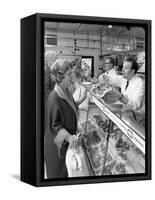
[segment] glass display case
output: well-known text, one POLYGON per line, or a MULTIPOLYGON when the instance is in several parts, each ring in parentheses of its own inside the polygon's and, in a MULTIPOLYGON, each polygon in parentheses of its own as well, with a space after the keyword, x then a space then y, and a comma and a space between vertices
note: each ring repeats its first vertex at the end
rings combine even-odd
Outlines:
POLYGON ((82 136, 82 146, 90 173, 90 175, 96 175, 94 176, 103 175, 130 174, 145 173, 145 127, 142 128, 132 124, 127 123, 127 116, 125 119, 120 108, 117 103, 115 106, 107 105, 102 98, 98 97, 89 91, 88 90, 88 95, 91 100, 91 106, 89 103, 88 109, 82 122, 80 123, 82 136))

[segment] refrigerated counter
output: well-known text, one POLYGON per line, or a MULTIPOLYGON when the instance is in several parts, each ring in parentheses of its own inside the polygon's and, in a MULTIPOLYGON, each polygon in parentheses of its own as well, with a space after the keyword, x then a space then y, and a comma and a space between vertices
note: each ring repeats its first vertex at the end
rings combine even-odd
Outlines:
POLYGON ((91 106, 89 105, 87 110, 80 111, 80 117, 79 122, 81 129, 81 142, 80 153, 83 158, 83 164, 87 172, 81 171, 79 176, 98 176, 124 174, 128 174, 145 173, 145 127, 143 127, 130 120, 127 115, 124 115, 119 107, 114 107, 105 103, 103 99, 94 95, 91 91, 88 91, 89 98, 94 105, 91 106), (122 146, 116 146, 117 137, 121 134, 122 136, 122 146))

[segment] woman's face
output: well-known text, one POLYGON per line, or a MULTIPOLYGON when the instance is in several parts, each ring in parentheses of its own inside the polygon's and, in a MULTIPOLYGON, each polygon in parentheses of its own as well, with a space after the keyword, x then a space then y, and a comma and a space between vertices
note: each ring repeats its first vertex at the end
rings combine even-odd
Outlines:
POLYGON ((61 83, 61 84, 66 86, 66 87, 70 86, 73 82, 72 77, 72 69, 69 69, 69 70, 65 72, 64 77, 64 78, 61 83))

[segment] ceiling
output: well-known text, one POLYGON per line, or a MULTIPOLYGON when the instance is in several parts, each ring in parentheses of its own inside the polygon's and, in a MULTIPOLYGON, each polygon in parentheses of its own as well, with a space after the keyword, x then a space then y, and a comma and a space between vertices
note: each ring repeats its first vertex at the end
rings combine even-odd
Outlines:
POLYGON ((137 27, 118 26, 104 25, 86 24, 75 23, 71 23, 53 22, 46 22, 45 25, 45 29, 50 29, 59 32, 74 32, 83 34, 85 33, 98 34, 102 34, 102 36, 108 36, 122 38, 129 38, 133 37, 145 40, 145 32, 143 28, 137 27))

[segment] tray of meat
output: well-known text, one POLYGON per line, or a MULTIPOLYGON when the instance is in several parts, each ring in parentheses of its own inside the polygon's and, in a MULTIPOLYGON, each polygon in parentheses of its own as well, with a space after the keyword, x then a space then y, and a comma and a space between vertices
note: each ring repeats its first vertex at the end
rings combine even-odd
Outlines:
POLYGON ((113 174, 113 169, 116 163, 116 161, 113 155, 110 151, 108 151, 106 157, 105 167, 104 170, 102 168, 102 175, 109 175, 113 174))
POLYGON ((87 149, 87 154, 89 158, 91 165, 94 171, 95 172, 103 168, 104 159, 105 151, 102 151, 100 148, 100 150, 97 148, 92 148, 88 150, 87 149))
POLYGON ((82 132, 85 134, 88 132, 94 129, 95 128, 96 128, 95 124, 94 123, 90 118, 88 121, 81 124, 82 132), (85 128, 86 128, 86 129, 85 130, 85 128), (85 132, 86 130, 86 133, 85 132))
POLYGON ((104 148, 105 146, 101 137, 97 131, 98 130, 93 129, 95 130, 92 130, 88 132, 87 133, 84 137, 84 143, 86 148, 94 148, 92 147, 104 148))
POLYGON ((100 123, 104 122, 103 116, 101 115, 93 115, 92 117, 93 121, 94 119, 95 121, 98 125, 99 127, 100 125, 100 123))
POLYGON ((120 162, 115 166, 114 170, 114 174, 126 174, 126 171, 125 164, 121 162, 120 162))
POLYGON ((115 158, 113 156, 109 151, 106 156, 106 163, 105 164, 106 166, 110 165, 115 162, 115 158))
POLYGON ((103 176, 104 175, 112 175, 113 174, 112 171, 112 165, 107 165, 105 168, 103 176))
POLYGON ((96 122, 98 126, 104 130, 107 130, 109 126, 109 121, 110 123, 109 118, 108 120, 105 116, 104 118, 103 115, 93 115, 92 118, 92 120, 96 122))
POLYGON ((103 96, 107 93, 111 93, 113 90, 113 86, 111 84, 107 83, 106 84, 104 83, 100 83, 93 85, 93 86, 91 90, 92 93, 98 97, 105 97, 103 96))

